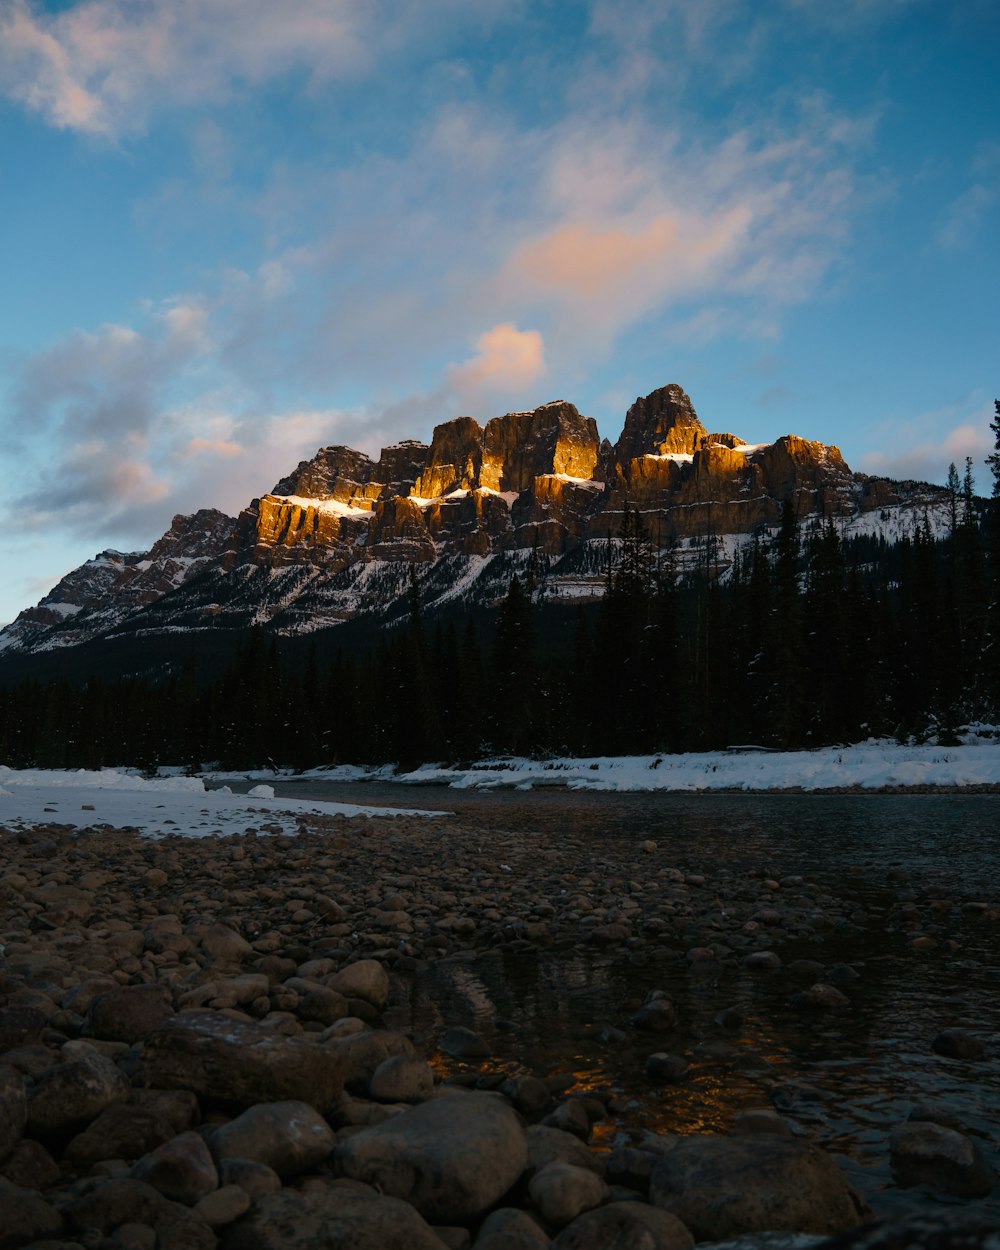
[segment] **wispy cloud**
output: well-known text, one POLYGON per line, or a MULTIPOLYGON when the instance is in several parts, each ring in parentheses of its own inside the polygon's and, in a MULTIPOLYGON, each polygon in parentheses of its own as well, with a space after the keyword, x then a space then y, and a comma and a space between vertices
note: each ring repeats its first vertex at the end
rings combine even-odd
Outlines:
POLYGON ((980 397, 971 397, 960 403, 885 422, 873 428, 871 438, 878 445, 861 456, 854 467, 864 472, 895 478, 944 483, 949 466, 953 462, 963 473, 966 457, 972 457, 974 479, 984 475, 983 460, 993 446, 989 425, 993 412, 992 406, 980 397))

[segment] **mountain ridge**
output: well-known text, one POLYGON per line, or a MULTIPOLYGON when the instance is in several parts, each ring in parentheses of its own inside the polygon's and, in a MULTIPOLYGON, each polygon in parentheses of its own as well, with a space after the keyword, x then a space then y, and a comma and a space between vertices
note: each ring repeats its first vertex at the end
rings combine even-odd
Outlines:
POLYGON ((634 401, 616 444, 601 438, 596 422, 562 399, 480 422, 463 416, 436 426, 430 443, 409 439, 382 449, 378 460, 340 444, 321 448, 233 518, 212 508, 177 518, 147 553, 103 552, 66 576, 49 594, 0 632, 0 651, 12 655, 72 646, 123 631, 135 634, 263 625, 287 634, 310 632, 365 614, 384 623, 398 616, 406 602, 412 568, 429 605, 464 598, 487 604, 503 596, 512 575, 533 560, 540 595, 563 601, 600 597, 609 554, 627 508, 639 512, 657 548, 677 550, 682 568, 702 558, 702 548, 712 546, 716 573, 723 572, 741 545, 776 528, 787 501, 806 525, 834 521, 845 532, 908 532, 926 515, 944 526, 948 491, 925 484, 901 483, 851 472, 837 447, 788 434, 770 443, 751 444, 733 433, 713 433, 701 422, 686 391, 674 382, 634 401))

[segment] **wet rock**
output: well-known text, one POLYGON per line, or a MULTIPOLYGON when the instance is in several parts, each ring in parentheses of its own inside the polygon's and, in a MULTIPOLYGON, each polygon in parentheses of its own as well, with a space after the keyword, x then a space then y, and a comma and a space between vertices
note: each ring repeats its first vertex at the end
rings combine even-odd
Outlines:
POLYGON ((527 1212, 517 1208, 505 1207, 493 1212, 482 1222, 472 1250, 541 1250, 550 1244, 550 1238, 527 1212))
MULTIPOLYGON (((365 1093, 375 1072, 387 1059, 400 1055, 414 1055, 413 1043, 403 1034, 387 1030, 377 1030, 336 1037, 323 1044, 323 1049, 334 1057, 342 1073, 345 1086, 355 1093, 365 1093)), ((305 1101, 312 1101, 317 1105, 314 1100, 306 1097, 305 1101)))
POLYGON ((997 1184, 998 1176, 972 1140, 960 1132, 929 1121, 909 1121, 894 1128, 889 1139, 891 1168, 896 1183, 902 1187, 927 1186, 964 1198, 981 1198, 987 1196, 997 1184))
POLYGON ((328 980, 328 987, 337 991, 348 999, 360 999, 374 1007, 379 1012, 384 1011, 388 1001, 389 989, 389 978, 386 969, 378 961, 370 959, 362 959, 348 965, 328 980))
POLYGON ((539 1078, 532 1076, 520 1076, 504 1082, 499 1089, 522 1114, 531 1115, 543 1110, 551 1102, 551 1092, 547 1083, 539 1078))
POLYGON ((313 1107, 300 1100, 257 1104, 213 1132, 209 1140, 209 1147, 215 1159, 220 1161, 230 1157, 250 1160, 267 1165, 283 1179, 314 1167, 327 1158, 334 1146, 335 1136, 326 1121, 313 1107))
POLYGON ((174 1016, 145 1040, 138 1076, 143 1083, 159 1088, 187 1090, 197 1095, 244 1107, 267 1101, 305 1100, 321 1109, 334 1101, 344 1086, 344 1065, 335 1049, 278 1034, 261 1024, 236 1020, 217 1012, 192 1012, 174 1016))
POLYGON ((505 1102, 485 1094, 455 1094, 421 1104, 380 1125, 360 1131, 338 1146, 334 1156, 339 1174, 377 1186, 384 1193, 407 1200, 430 1222, 446 1224, 463 1223, 486 1212, 516 1181, 528 1162, 527 1136, 519 1118, 505 1102))
POLYGON ((479 1034, 463 1026, 455 1026, 448 1029, 442 1037, 439 1044, 441 1050, 453 1058, 464 1060, 490 1057, 492 1052, 488 1044, 479 1034))
POLYGON ((732 1126, 731 1132, 732 1136, 744 1136, 759 1133, 772 1133, 786 1135, 792 1135, 793 1129, 780 1115, 769 1109, 752 1109, 738 1115, 732 1126))
POLYGON ((33 1190, 10 1185, 0 1187, 0 1250, 11 1250, 15 1247, 22 1247, 48 1239, 58 1238, 64 1232, 64 1219, 57 1209, 33 1190))
POLYGON ((545 1166, 532 1177, 529 1186, 531 1202, 549 1224, 562 1228, 582 1213, 599 1205, 609 1197, 609 1190, 605 1182, 591 1170, 577 1167, 569 1163, 554 1162, 545 1166))
POLYGON ((591 1120, 581 1099, 570 1099, 558 1105, 543 1121, 544 1125, 571 1134, 585 1142, 591 1137, 591 1120))
POLYGON ((749 1233, 770 1230, 830 1234, 856 1225, 868 1210, 851 1188, 831 1156, 805 1142, 781 1135, 756 1134, 750 1137, 726 1138, 706 1135, 679 1139, 653 1170, 650 1188, 650 1202, 676 1215, 691 1231, 697 1240, 721 1240, 749 1233))
POLYGON ((659 1159, 659 1154, 629 1146, 617 1146, 608 1159, 606 1170, 606 1178, 609 1184, 626 1187, 643 1194, 648 1194, 651 1175, 659 1159))
POLYGON ((218 1187, 218 1174, 215 1162, 202 1136, 196 1132, 190 1131, 179 1135, 155 1149, 137 1163, 132 1170, 132 1179, 151 1187, 164 1197, 172 1201, 191 1206, 218 1187))
POLYGON ((168 989, 158 985, 138 985, 122 987, 102 993, 93 1000, 88 1013, 88 1029, 93 1036, 100 1039, 133 1043, 138 1042, 165 1022, 172 1014, 172 1001, 168 989))
POLYGON ((695 1243, 692 1234, 681 1221, 667 1211, 639 1202, 619 1201, 582 1214, 559 1233, 552 1243, 553 1250, 613 1250, 617 1247, 630 1250, 691 1250, 695 1243))
POLYGON ((751 952, 742 959, 742 966, 750 971, 759 972, 766 972, 777 971, 781 966, 782 961, 775 952, 768 950, 751 952))
POLYGON ((24 1082, 20 1073, 10 1066, 0 1064, 0 1164, 8 1158, 23 1135, 27 1121, 27 1097, 24 1082))
POLYGON ((792 997, 792 1005, 800 1010, 838 1010, 850 1005, 850 1001, 842 991, 831 985, 817 982, 792 997))
POLYGON ((58 1064, 44 1072, 29 1092, 27 1131, 30 1136, 44 1138, 83 1127, 98 1116, 106 1107, 127 1100, 129 1095, 128 1082, 112 1061, 98 1054, 85 1054, 64 1063, 58 1064))
POLYGON ((955 1059, 974 1060, 982 1058, 985 1052, 984 1046, 978 1039, 967 1033, 957 1029, 948 1029, 937 1034, 931 1043, 932 1050, 941 1056, 955 1059))
POLYGON ((410 1055, 397 1055, 383 1061, 372 1075, 369 1087, 370 1097, 380 1102, 393 1103, 418 1101, 430 1095, 434 1085, 434 1072, 425 1061, 410 1055))
POLYGON ((674 1083, 678 1081, 686 1074, 690 1067, 689 1061, 680 1056, 663 1052, 657 1052, 648 1057, 644 1066, 644 1073, 652 1081, 660 1083, 674 1083))
POLYGON ((341 1190, 316 1191, 305 1193, 285 1189, 259 1198, 248 1213, 227 1230, 220 1244, 220 1250, 447 1250, 445 1245, 413 1207, 393 1197, 371 1197, 341 1190))
POLYGON ((677 1027, 678 1017, 672 1000, 663 991, 653 991, 633 1017, 633 1025, 638 1029, 655 1032, 671 1032, 677 1027))

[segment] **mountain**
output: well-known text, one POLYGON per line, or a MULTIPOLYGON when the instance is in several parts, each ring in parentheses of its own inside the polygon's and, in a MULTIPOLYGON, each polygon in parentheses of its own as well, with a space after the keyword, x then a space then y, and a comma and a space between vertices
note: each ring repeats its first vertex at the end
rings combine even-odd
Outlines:
POLYGON ((790 500, 806 528, 834 520, 844 536, 875 535, 894 541, 928 520, 936 531, 947 524, 949 493, 923 483, 901 483, 851 472, 837 448, 789 434, 770 444, 749 443, 733 434, 708 432, 681 386, 667 385, 634 402, 616 445, 601 438, 595 422, 562 400, 480 423, 466 416, 436 426, 430 445, 411 440, 383 449, 378 460, 341 445, 322 448, 234 518, 212 509, 174 518, 171 528, 147 553, 103 552, 65 577, 49 594, 0 633, 0 649, 7 659, 93 643, 262 626, 284 635, 304 634, 363 617, 382 624, 405 614, 414 570, 425 606, 493 604, 506 593, 512 573, 531 567, 539 597, 556 603, 598 598, 626 508, 638 511, 652 540, 683 568, 710 560, 713 575, 724 575, 739 546, 778 527, 784 503, 790 500))

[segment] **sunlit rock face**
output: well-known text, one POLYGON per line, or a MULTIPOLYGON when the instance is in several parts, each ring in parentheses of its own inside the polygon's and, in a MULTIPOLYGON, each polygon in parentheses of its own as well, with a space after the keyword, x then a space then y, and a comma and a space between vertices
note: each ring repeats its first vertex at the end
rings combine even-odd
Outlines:
POLYGON ((682 388, 672 383, 638 399, 629 408, 617 444, 601 439, 595 421, 562 400, 480 422, 463 416, 436 426, 430 444, 408 439, 383 449, 377 459, 345 446, 322 447, 234 519, 209 510, 178 518, 148 553, 105 552, 70 574, 41 602, 0 633, 0 651, 35 650, 75 644, 124 626, 151 632, 266 622, 292 633, 321 628, 361 613, 404 613, 414 567, 432 603, 460 599, 492 604, 505 594, 513 571, 539 568, 543 594, 580 599, 602 594, 611 538, 618 537, 626 509, 637 510, 653 542, 703 544, 727 536, 731 550, 744 537, 777 529, 786 500, 805 524, 835 517, 846 533, 885 530, 891 542, 913 531, 915 517, 946 506, 942 490, 917 483, 899 483, 852 474, 837 448, 789 434, 770 444, 753 444, 730 432, 710 433, 682 388))

